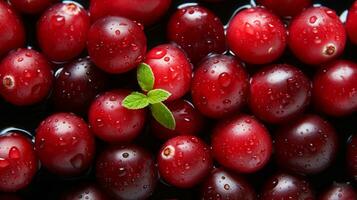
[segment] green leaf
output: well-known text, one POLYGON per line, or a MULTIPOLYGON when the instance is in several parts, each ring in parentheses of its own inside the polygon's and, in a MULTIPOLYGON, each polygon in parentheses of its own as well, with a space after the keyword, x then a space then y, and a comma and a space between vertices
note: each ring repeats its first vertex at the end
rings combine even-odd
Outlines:
POLYGON ((151 68, 148 64, 144 63, 140 63, 137 70, 137 78, 139 85, 140 86, 142 90, 146 92, 152 90, 154 85, 155 80, 154 75, 151 68))
POLYGON ((146 107, 149 105, 149 101, 146 95, 143 94, 138 92, 133 92, 125 98, 122 102, 122 106, 128 109, 134 110, 139 109, 141 109, 146 107))
POLYGON ((159 89, 153 89, 155 90, 150 90, 147 94, 148 99, 150 104, 154 104, 162 102, 168 99, 171 95, 172 94, 166 91, 167 90, 159 89))
POLYGON ((174 117, 170 110, 161 102, 159 103, 153 104, 150 106, 152 114, 156 121, 160 123, 163 126, 169 129, 174 130, 176 126, 175 118, 174 117))

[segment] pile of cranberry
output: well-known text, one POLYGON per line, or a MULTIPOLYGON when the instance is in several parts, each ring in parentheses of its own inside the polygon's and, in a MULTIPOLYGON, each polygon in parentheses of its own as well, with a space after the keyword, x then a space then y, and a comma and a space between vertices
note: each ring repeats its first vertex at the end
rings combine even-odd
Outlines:
POLYGON ((218 0, 186 1, 164 0, 93 0, 89 1, 23 0, 0 1, 0 129, 0 200, 27 199, 96 200, 123 199, 185 199, 278 200, 357 200, 357 2, 331 0, 318 3, 310 0, 260 0, 254 1, 218 0))

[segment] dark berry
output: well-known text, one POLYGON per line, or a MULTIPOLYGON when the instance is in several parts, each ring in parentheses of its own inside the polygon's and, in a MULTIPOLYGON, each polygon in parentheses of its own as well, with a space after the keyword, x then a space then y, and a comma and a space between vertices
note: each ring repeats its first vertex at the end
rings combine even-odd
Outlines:
POLYGON ((347 167, 352 177, 356 182, 357 180, 357 135, 353 135, 350 139, 349 143, 347 145, 347 167))
POLYGON ((268 9, 272 10, 274 13, 282 17, 292 17, 298 14, 304 9, 308 7, 312 4, 312 1, 310 0, 258 0, 258 4, 259 3, 264 6, 268 9))
POLYGON ((69 191, 64 194, 61 199, 62 200, 110 200, 110 197, 95 184, 89 183, 84 183, 86 184, 77 185, 69 191))
POLYGON ((59 0, 9 0, 9 1, 14 8, 19 11, 23 13, 30 14, 35 14, 40 13, 50 6, 54 3, 58 1, 59 0))
POLYGON ((351 41, 355 44, 357 44, 357 28, 356 30, 357 24, 357 2, 356 0, 350 9, 349 9, 347 18, 345 26, 346 30, 350 40, 351 41))
POLYGON ((357 199, 357 190, 355 190, 352 186, 348 184, 343 184, 335 183, 327 189, 319 198, 319 200, 353 200, 357 199))

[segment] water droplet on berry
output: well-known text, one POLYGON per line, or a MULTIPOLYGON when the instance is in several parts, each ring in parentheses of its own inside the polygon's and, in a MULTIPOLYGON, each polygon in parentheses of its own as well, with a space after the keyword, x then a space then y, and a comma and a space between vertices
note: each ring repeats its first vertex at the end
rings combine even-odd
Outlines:
POLYGON ((16 159, 20 158, 20 152, 18 148, 14 146, 9 150, 9 158, 12 159, 16 159))

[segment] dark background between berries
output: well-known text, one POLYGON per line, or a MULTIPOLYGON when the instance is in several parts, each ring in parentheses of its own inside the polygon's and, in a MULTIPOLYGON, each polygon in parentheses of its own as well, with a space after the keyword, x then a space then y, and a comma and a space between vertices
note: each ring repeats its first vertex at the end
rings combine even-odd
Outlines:
MULTIPOLYGON (((322 188, 329 186, 334 181, 344 182, 349 180, 344 168, 345 162, 345 145, 349 135, 356 134, 357 128, 357 114, 348 117, 336 119, 322 116, 331 121, 339 134, 340 142, 340 153, 332 166, 319 175, 308 176, 316 192, 320 192, 322 188)), ((0 99, 0 129, 11 127, 21 128, 33 133, 39 122, 49 115, 54 112, 50 99, 46 101, 30 107, 14 107, 0 99)), ((49 199, 54 200, 58 198, 60 194, 72 187, 84 181, 94 181, 93 169, 90 169, 86 175, 81 177, 69 179, 64 179, 51 174, 45 170, 41 170, 35 178, 30 186, 19 193, 25 199, 49 199)), ((148 38, 148 48, 167 42, 165 35, 166 30, 165 26, 170 15, 177 6, 182 4, 196 2, 191 0, 173 0, 173 4, 169 12, 162 18, 161 22, 154 26, 146 29, 146 34, 148 38)), ((197 199, 197 188, 189 190, 182 190, 168 186, 163 183, 160 183, 151 199, 197 199)), ((239 7, 249 4, 249 0, 228 0, 223 3, 213 4, 202 4, 217 14, 225 25, 233 14, 239 7)), ((111 76, 110 81, 109 88, 131 88, 136 87, 135 73, 131 72, 121 75, 111 76)), ((254 185, 256 190, 260 189, 262 180, 266 179, 274 173, 276 168, 274 162, 270 162, 264 169, 253 175, 247 175, 247 179, 254 185)), ((23 16, 28 33, 27 38, 27 44, 35 49, 38 49, 36 42, 35 31, 36 22, 39 17, 27 16, 23 16)), ((340 15, 353 4, 353 0, 321 0, 315 2, 334 9, 340 15)), ((156 153, 160 145, 158 141, 152 139, 146 130, 135 142, 156 153)), ((275 63, 289 63, 298 66, 311 76, 314 73, 290 55, 287 51, 285 56, 275 63)), ((357 62, 357 48, 348 46, 343 56, 353 61, 357 62)), ((207 127, 200 135, 208 142, 211 131, 211 127, 207 127)), ((89 0, 77 0, 75 1, 87 7, 89 0)), ((100 141, 97 141, 97 147, 99 152, 103 145, 100 141)), ((310 107, 307 112, 315 112, 314 108, 310 107)), ((268 129, 272 131, 277 127, 269 126, 268 129)), ((243 112, 249 113, 249 109, 243 112)), ((87 55, 84 51, 83 56, 87 55)), ((86 115, 82 116, 86 119, 86 115)))

